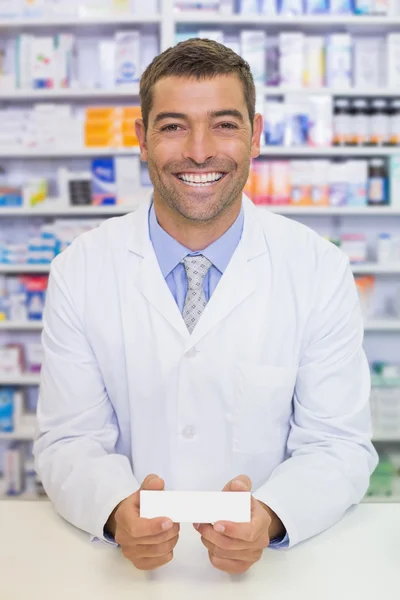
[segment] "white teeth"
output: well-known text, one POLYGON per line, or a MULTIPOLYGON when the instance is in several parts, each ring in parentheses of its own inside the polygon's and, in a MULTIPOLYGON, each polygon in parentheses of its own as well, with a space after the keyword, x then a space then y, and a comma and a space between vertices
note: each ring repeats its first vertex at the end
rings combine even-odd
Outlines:
POLYGON ((222 178, 223 174, 214 172, 213 173, 201 174, 179 174, 178 176, 181 180, 190 185, 197 186, 209 185, 222 178))

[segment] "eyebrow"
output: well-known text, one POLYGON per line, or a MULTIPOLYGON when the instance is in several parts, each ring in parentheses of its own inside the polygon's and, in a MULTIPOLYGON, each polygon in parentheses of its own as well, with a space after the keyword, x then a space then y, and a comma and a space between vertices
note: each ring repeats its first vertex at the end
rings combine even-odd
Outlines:
MULTIPOLYGON (((226 117, 230 116, 238 119, 242 123, 244 122, 244 118, 242 114, 239 110, 235 109, 223 109, 218 111, 210 111, 207 113, 209 118, 214 119, 212 118, 226 117)), ((166 119, 171 119, 188 120, 188 116, 184 113, 172 112, 162 112, 157 114, 154 120, 154 124, 166 119)))

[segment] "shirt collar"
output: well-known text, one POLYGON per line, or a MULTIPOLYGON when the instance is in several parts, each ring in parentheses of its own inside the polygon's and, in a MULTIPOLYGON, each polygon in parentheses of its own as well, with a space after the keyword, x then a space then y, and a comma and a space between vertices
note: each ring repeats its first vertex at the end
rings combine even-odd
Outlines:
POLYGON ((165 231, 159 224, 157 220, 154 207, 154 203, 152 201, 149 213, 149 235, 155 251, 163 277, 166 278, 181 261, 188 255, 194 256, 200 254, 204 256, 222 273, 224 273, 241 238, 244 224, 244 217, 243 204, 237 218, 230 228, 219 238, 202 251, 193 252, 182 245, 165 231))

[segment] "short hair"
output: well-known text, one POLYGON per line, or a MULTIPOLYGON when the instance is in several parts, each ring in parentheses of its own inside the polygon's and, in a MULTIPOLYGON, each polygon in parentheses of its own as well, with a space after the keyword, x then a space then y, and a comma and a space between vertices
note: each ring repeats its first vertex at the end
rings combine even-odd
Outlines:
POLYGON ((146 132, 148 128, 149 116, 152 107, 153 97, 153 88, 157 81, 167 76, 190 77, 201 80, 221 75, 237 75, 243 86, 244 97, 247 105, 250 121, 252 128, 255 113, 256 95, 254 80, 248 63, 231 49, 213 40, 198 38, 192 38, 167 49, 156 57, 145 70, 140 81, 140 97, 142 116, 146 132))

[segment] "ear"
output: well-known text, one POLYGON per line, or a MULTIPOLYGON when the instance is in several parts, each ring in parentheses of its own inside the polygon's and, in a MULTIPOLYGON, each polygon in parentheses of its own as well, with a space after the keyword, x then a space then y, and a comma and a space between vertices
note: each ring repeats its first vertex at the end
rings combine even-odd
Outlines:
POLYGON ((135 129, 136 135, 139 141, 140 149, 140 157, 142 162, 147 162, 148 158, 146 135, 143 119, 135 119, 135 129))
POLYGON ((260 145, 261 135, 263 135, 263 118, 260 113, 256 113, 254 117, 253 124, 253 132, 251 144, 251 158, 257 158, 260 154, 260 145))

